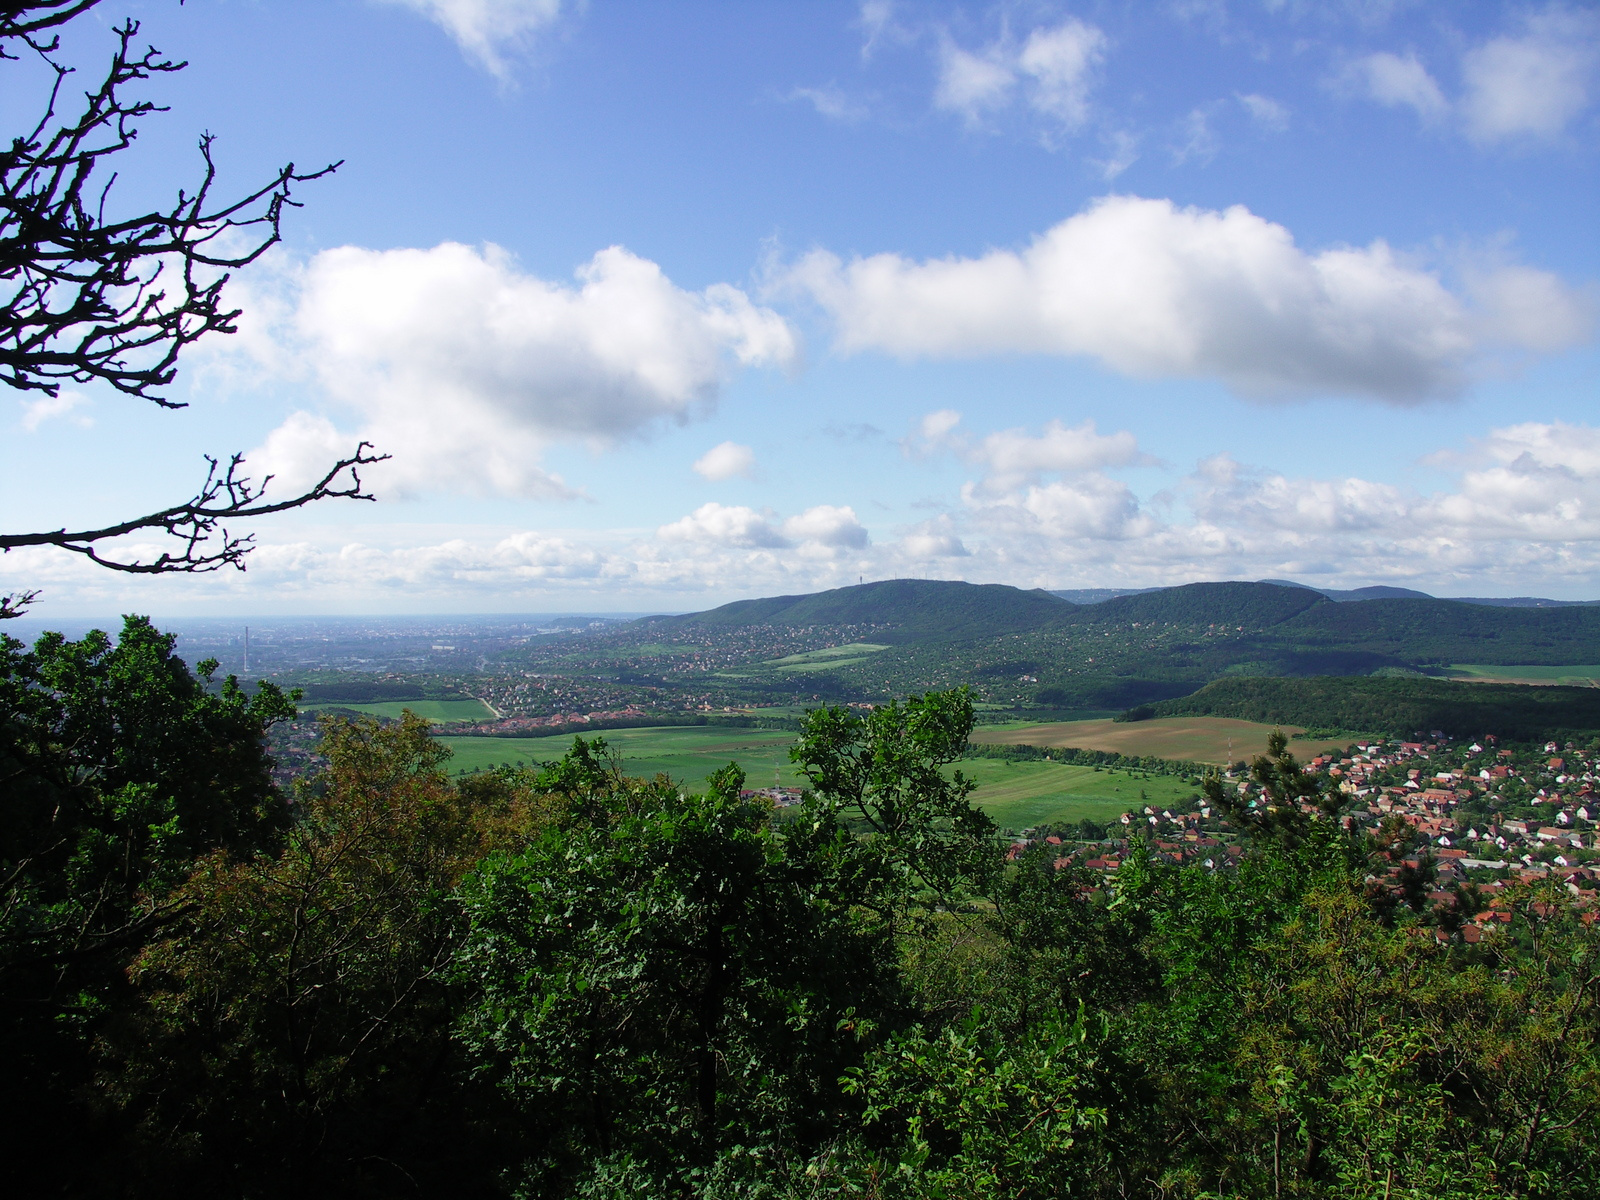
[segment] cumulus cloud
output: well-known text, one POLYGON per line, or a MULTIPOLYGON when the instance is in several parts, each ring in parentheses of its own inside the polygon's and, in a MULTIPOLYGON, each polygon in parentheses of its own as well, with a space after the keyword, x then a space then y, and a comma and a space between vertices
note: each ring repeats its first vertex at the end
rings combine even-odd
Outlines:
POLYGON ((955 531, 955 523, 947 513, 922 523, 906 533, 894 548, 903 558, 913 561, 935 559, 962 558, 970 557, 971 553, 955 531))
MULTIPOLYGON (((815 251, 790 267, 785 280, 813 297, 835 321, 837 347, 844 353, 877 350, 900 356, 951 358, 1010 353, 1091 356, 1114 370, 1138 377, 1215 377, 1243 395, 1281 398, 1340 393, 1406 404, 1458 391, 1477 356, 1498 345, 1526 346, 1527 317, 1496 324, 1494 312, 1477 313, 1434 274, 1406 262, 1381 240, 1363 248, 1338 247, 1311 254, 1298 247, 1289 231, 1238 206, 1219 212, 1131 196, 1108 196, 1046 232, 1020 251, 994 250, 980 257, 914 261, 893 253, 843 261, 827 251, 815 251)), ((1558 324, 1570 325, 1584 305, 1552 278, 1543 301, 1559 309, 1558 324)), ((1531 288, 1523 293, 1536 311, 1540 298, 1531 288)))
MULTIPOLYGON (((736 367, 786 364, 796 355, 795 335, 781 318, 725 283, 694 293, 675 286, 656 264, 616 246, 602 251, 578 271, 576 287, 528 276, 502 250, 446 243, 431 249, 371 250, 349 246, 322 252, 291 278, 293 302, 276 336, 293 350, 291 359, 339 406, 362 417, 359 434, 395 456, 378 481, 387 493, 456 490, 539 497, 571 494, 539 464, 544 449, 554 442, 576 440, 598 447, 646 431, 657 421, 683 421, 714 404, 722 381, 736 367)), ((335 433, 326 418, 299 414, 268 439, 260 454, 279 475, 299 482, 324 462, 335 433)))
POLYGON ((33 547, 0 557, 0 587, 45 586, 53 599, 72 595, 80 609, 103 612, 160 602, 214 604, 221 595, 242 603, 372 604, 375 596, 524 604, 533 596, 583 597, 600 607, 646 607, 669 595, 716 604, 727 598, 812 590, 924 571, 936 560, 961 578, 1034 586, 1179 583, 1199 579, 1289 577, 1336 583, 1392 581, 1446 593, 1593 593, 1600 574, 1600 427, 1531 422, 1492 430, 1451 460, 1452 484, 1432 493, 1354 475, 1315 478, 1259 469, 1222 454, 1203 459, 1160 503, 1144 501, 1105 472, 1127 455, 1110 450, 1048 458, 1054 478, 1021 479, 1008 491, 969 482, 952 510, 875 543, 848 505, 817 505, 788 517, 746 507, 708 504, 644 537, 620 530, 586 534, 400 526, 301 529, 269 524, 247 575, 214 577, 203 586, 181 579, 142 581, 113 576, 65 552, 33 547))
POLYGON ((755 456, 751 447, 725 440, 708 451, 693 464, 693 470, 709 481, 719 482, 738 477, 753 478, 756 466, 755 456))
POLYGON ((786 548, 793 544, 772 524, 771 517, 746 506, 728 506, 715 502, 708 502, 677 521, 661 526, 657 532, 658 537, 669 542, 709 543, 732 548, 786 548))
POLYGON ((665 542, 692 543, 739 549, 800 549, 826 552, 865 547, 870 538, 851 507, 815 506, 781 522, 770 512, 761 512, 746 506, 730 506, 709 502, 677 521, 661 526, 656 533, 665 542))
POLYGON ((945 409, 926 414, 917 424, 904 446, 918 457, 947 450, 985 470, 981 486, 991 491, 1010 491, 1026 483, 1037 483, 1043 475, 1064 473, 1077 474, 1115 466, 1154 465, 1155 460, 1139 450, 1135 435, 1125 430, 1108 435, 1100 434, 1093 419, 1071 428, 1058 420, 1049 421, 1037 435, 1019 427, 995 432, 974 439, 959 428, 963 416, 955 410, 945 409))
POLYGON ((983 488, 969 484, 963 493, 976 524, 1007 543, 1040 537, 1054 541, 1122 541, 1148 535, 1157 525, 1127 485, 1095 471, 1081 476, 1032 485, 1014 493, 990 499, 983 488))
POLYGON ((1089 98, 1095 70, 1103 60, 1108 43, 1103 31, 1076 18, 1053 27, 1034 27, 1020 43, 1007 36, 975 51, 964 49, 946 35, 941 40, 938 53, 938 80, 934 100, 936 107, 961 115, 971 125, 979 125, 987 114, 1007 106, 1020 93, 1029 108, 1052 119, 1061 128, 1070 131, 1081 127, 1089 117, 1089 98))
POLYGON ((803 546, 807 544, 832 550, 857 549, 865 547, 869 540, 867 531, 860 523, 852 507, 846 506, 819 505, 810 508, 784 522, 782 528, 786 537, 803 546))
POLYGON ((1518 137, 1553 138, 1590 104, 1596 65, 1600 57, 1600 16, 1593 11, 1555 6, 1526 17, 1520 35, 1495 38, 1467 52, 1462 63, 1465 91, 1461 106, 1469 134, 1480 142, 1494 142, 1518 137))
POLYGON ((527 47, 536 35, 555 23, 561 15, 562 0, 381 0, 392 5, 400 5, 419 13, 445 30, 464 52, 496 76, 503 78, 508 74, 507 54, 527 47))

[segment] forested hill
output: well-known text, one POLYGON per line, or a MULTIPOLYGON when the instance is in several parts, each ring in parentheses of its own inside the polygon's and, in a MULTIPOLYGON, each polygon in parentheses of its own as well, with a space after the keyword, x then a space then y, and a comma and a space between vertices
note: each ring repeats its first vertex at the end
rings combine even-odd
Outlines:
POLYGON ((1382 654, 1418 664, 1437 665, 1462 662, 1493 664, 1551 664, 1592 663, 1600 646, 1600 608, 1584 606, 1552 608, 1501 608, 1448 600, 1387 599, 1355 603, 1325 603, 1310 606, 1271 630, 1276 640, 1309 648, 1331 647, 1382 654))
POLYGON ((1201 583, 1124 595, 1089 604, 1073 603, 1045 591, 947 581, 891 580, 807 595, 745 600, 693 615, 647 619, 616 631, 612 659, 640 644, 680 646, 686 670, 701 680, 712 670, 728 671, 730 698, 757 704, 770 694, 870 699, 970 683, 988 703, 1060 710, 1117 709, 1188 694, 1220 678, 1346 676, 1416 672, 1431 674, 1462 664, 1563 666, 1600 663, 1600 607, 1502 607, 1425 597, 1340 600, 1298 585, 1263 582, 1201 583), (873 642, 888 648, 800 661, 787 656, 873 642))
POLYGON ((1426 678, 1312 678, 1230 678, 1211 683, 1192 695, 1153 704, 1129 716, 1211 716, 1402 737, 1439 730, 1455 738, 1474 738, 1492 734, 1503 739, 1534 740, 1600 731, 1600 688, 1468 683, 1426 678))
POLYGON ((879 626, 890 639, 949 636, 978 637, 1036 629, 1082 616, 1083 610, 1041 590, 1027 591, 1005 585, 901 579, 846 587, 813 594, 738 601, 704 612, 678 617, 652 619, 654 625, 669 628, 713 630, 755 626, 879 626))
POLYGON ((1270 628, 1311 609, 1341 607, 1311 589, 1267 583, 1224 582, 1191 584, 1117 598, 1080 610, 1082 619, 1100 624, 1155 623, 1201 627, 1216 625, 1255 630, 1270 628))

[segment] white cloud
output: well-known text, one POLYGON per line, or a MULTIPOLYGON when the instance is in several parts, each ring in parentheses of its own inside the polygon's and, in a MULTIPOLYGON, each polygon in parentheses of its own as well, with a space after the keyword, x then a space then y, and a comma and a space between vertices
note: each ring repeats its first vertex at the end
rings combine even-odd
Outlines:
MULTIPOLYGON (((616 246, 602 251, 578 271, 577 288, 523 274, 503 250, 446 243, 432 249, 369 250, 350 246, 322 252, 288 282, 294 295, 289 317, 275 333, 293 352, 279 357, 299 364, 335 403, 362 416, 358 434, 395 456, 378 479, 387 494, 450 490, 530 496, 570 495, 564 485, 540 466, 541 454, 553 442, 578 440, 597 447, 644 432, 660 420, 682 421, 714 405, 720 385, 734 366, 785 365, 796 355, 795 338, 784 320, 725 283, 694 293, 676 287, 655 264, 616 246)), ((301 414, 269 439, 263 457, 285 480, 301 481, 317 470, 334 438, 327 420, 301 414)))
POLYGON ((947 513, 922 523, 904 535, 893 549, 905 559, 913 561, 933 559, 970 557, 971 553, 955 532, 955 523, 947 513))
POLYGON ((65 552, 33 547, 0 557, 0 587, 45 586, 46 601, 92 612, 228 602, 326 611, 335 606, 370 612, 399 597, 404 605, 535 605, 542 596, 604 608, 645 608, 672 596, 676 607, 704 606, 735 597, 794 593, 923 571, 936 559, 961 578, 1026 586, 1151 585, 1204 579, 1286 577, 1340 585, 1388 580, 1447 594, 1596 594, 1600 570, 1600 427, 1531 422, 1492 430, 1455 459, 1453 484, 1431 494, 1360 476, 1301 477, 1249 467, 1223 454, 1207 458, 1167 496, 1170 503, 1146 502, 1101 470, 1126 456, 1110 449, 1047 459, 1061 477, 996 491, 991 476, 968 483, 954 509, 875 544, 849 506, 820 504, 789 517, 745 507, 709 504, 643 538, 627 530, 581 532, 409 526, 292 527, 271 522, 246 575, 138 580, 106 573, 65 552))
POLYGON ((1117 178, 1137 161, 1139 141, 1136 136, 1125 131, 1116 131, 1105 135, 1105 142, 1108 148, 1107 156, 1103 159, 1089 160, 1089 164, 1098 171, 1102 179, 1109 183, 1117 178))
POLYGON ((730 549, 793 550, 826 556, 841 550, 867 547, 869 536, 850 506, 817 505, 778 523, 773 514, 742 506, 728 506, 710 501, 689 514, 656 530, 659 540, 669 543, 686 543, 730 549))
POLYGON ((91 403, 86 395, 70 390, 62 390, 54 396, 40 395, 31 399, 21 399, 23 414, 20 422, 27 432, 36 432, 42 424, 53 419, 64 418, 82 429, 93 425, 93 419, 78 410, 91 403))
MULTIPOLYGON (((905 357, 950 358, 1011 353, 1092 356, 1116 371, 1139 377, 1212 377, 1245 395, 1275 397, 1344 393, 1406 403, 1455 392, 1477 356, 1498 344, 1526 345, 1526 317, 1497 326, 1491 313, 1475 313, 1434 274, 1405 262, 1383 242, 1310 254, 1297 247, 1289 231, 1238 206, 1219 212, 1130 196, 1108 196, 1046 232, 1021 251, 995 250, 979 258, 912 261, 894 253, 843 261, 826 251, 813 252, 789 269, 787 282, 809 293, 834 318, 837 348, 846 353, 874 349, 905 357)), ((1569 321, 1576 300, 1554 283, 1561 321, 1569 321)))
POLYGON ((971 124, 977 124, 984 112, 1005 105, 1016 82, 1015 69, 996 46, 978 54, 969 52, 947 40, 941 43, 939 55, 939 76, 934 101, 937 107, 960 114, 971 124))
POLYGON ((1461 57, 1462 94, 1453 102, 1415 54, 1375 53, 1351 62, 1342 82, 1380 104, 1413 109, 1426 123, 1453 116, 1472 139, 1484 145, 1521 138, 1554 139, 1591 105, 1600 57, 1600 13, 1557 4, 1522 16, 1516 32, 1487 40, 1466 50, 1461 57))
POLYGON ((1006 543, 1042 538, 1054 541, 1121 541, 1148 535, 1155 528, 1155 520, 1143 511, 1139 500, 1125 484, 1094 471, 1086 475, 1029 486, 1019 492, 993 500, 984 498, 984 489, 969 484, 963 494, 979 527, 998 535, 1006 543))
POLYGON ((1289 109, 1277 100, 1261 94, 1249 93, 1236 96, 1240 103, 1259 127, 1270 132, 1282 132, 1288 128, 1290 116, 1289 109))
POLYGON ((708 451, 693 464, 693 470, 709 481, 719 482, 738 477, 753 478, 756 466, 755 456, 751 447, 725 440, 708 451))
POLYGON ((1054 29, 1036 28, 1029 35, 1017 59, 1018 67, 1036 82, 1028 101, 1036 110, 1053 116, 1069 129, 1080 127, 1088 118, 1088 98, 1093 70, 1103 59, 1108 40, 1101 30, 1072 18, 1054 29))
POLYGON ((864 119, 869 113, 869 108, 865 103, 852 97, 833 83, 818 88, 796 87, 789 93, 788 100, 802 100, 810 104, 819 115, 831 119, 852 123, 864 119))
POLYGON ((856 25, 864 35, 860 53, 863 60, 869 60, 880 45, 886 42, 902 43, 913 40, 914 34, 899 24, 896 19, 896 0, 861 0, 856 25))
POLYGON ((1106 467, 1148 463, 1152 461, 1140 452, 1135 437, 1126 430, 1109 435, 1098 434, 1094 421, 1087 420, 1077 427, 1067 427, 1058 420, 1047 423, 1042 434, 1034 436, 1019 428, 991 433, 973 448, 968 457, 988 468, 991 486, 1009 489, 1024 481, 1035 481, 1044 473, 1077 473, 1096 470, 1106 467))
POLYGON ((860 523, 854 510, 848 506, 817 505, 784 522, 782 528, 785 535, 800 545, 810 544, 831 549, 857 549, 865 547, 869 540, 867 531, 860 523))
POLYGON ((1578 291, 1569 288, 1553 273, 1518 265, 1502 265, 1489 269, 1470 269, 1466 274, 1467 287, 1485 330, 1511 344, 1535 351, 1555 351, 1579 344, 1588 337, 1595 324, 1595 299, 1593 289, 1578 291))
POLYGON ((1482 143, 1519 137, 1554 138, 1589 105, 1600 44, 1600 15, 1591 10, 1574 10, 1558 5, 1527 17, 1521 35, 1495 38, 1467 52, 1462 61, 1465 94, 1461 103, 1469 135, 1482 143))
POLYGON ((563 0, 381 0, 389 4, 399 4, 428 18, 445 30, 463 51, 498 77, 504 78, 508 70, 505 54, 526 48, 536 35, 556 22, 561 14, 563 0))
POLYGON ((1173 150, 1174 165, 1181 165, 1190 161, 1197 161, 1203 165, 1209 163, 1215 156, 1220 143, 1210 124, 1210 114, 1206 108, 1195 108, 1177 124, 1181 141, 1173 150))
POLYGON ((1006 36, 976 51, 964 50, 946 35, 941 38, 938 53, 938 81, 934 98, 936 107, 962 115, 969 125, 979 125, 987 114, 1008 106, 1019 91, 1031 109, 1052 119, 1061 128, 1072 132, 1087 122, 1094 71, 1103 61, 1109 41, 1099 28, 1071 18, 1056 27, 1034 27, 1020 45, 1006 36))
POLYGON ((1425 121, 1438 120, 1449 111, 1450 106, 1438 84, 1414 53, 1404 56, 1383 52, 1367 56, 1352 63, 1347 72, 1347 78, 1373 100, 1390 107, 1410 107, 1425 121))
POLYGON ((769 517, 746 506, 726 506, 716 502, 708 502, 677 521, 661 526, 657 532, 657 537, 670 542, 708 543, 733 548, 786 548, 793 544, 773 526, 769 517))

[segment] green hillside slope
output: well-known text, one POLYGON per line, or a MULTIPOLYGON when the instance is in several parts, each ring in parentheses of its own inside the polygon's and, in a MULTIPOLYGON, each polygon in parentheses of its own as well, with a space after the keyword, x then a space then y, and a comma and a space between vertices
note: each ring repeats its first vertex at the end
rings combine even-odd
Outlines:
POLYGON ((728 629, 753 626, 881 626, 903 640, 956 635, 970 638, 1037 628, 1057 622, 1082 619, 1084 610, 1041 590, 1028 591, 1000 584, 979 585, 953 581, 888 580, 805 595, 738 601, 704 612, 680 617, 656 619, 657 626, 668 628, 728 629))
POLYGON ((1523 740, 1573 733, 1591 734, 1600 730, 1600 689, 1467 683, 1425 678, 1322 677, 1305 679, 1237 678, 1213 682, 1192 695, 1149 705, 1149 711, 1156 716, 1204 715, 1329 729, 1334 728, 1403 737, 1439 730, 1459 739, 1492 734, 1504 739, 1523 740))
POLYGON ((1335 647, 1390 655, 1420 665, 1441 665, 1457 662, 1496 664, 1559 664, 1599 661, 1594 655, 1600 647, 1600 608, 1581 606, 1554 608, 1501 608, 1444 600, 1388 599, 1358 603, 1314 605, 1273 629, 1274 640, 1305 647, 1335 647))
POLYGON ((1087 610, 1084 615, 1098 624, 1150 622, 1196 626, 1227 625, 1254 631, 1272 627, 1314 608, 1339 607, 1320 593, 1300 587, 1263 583, 1225 582, 1192 584, 1108 600, 1087 610))

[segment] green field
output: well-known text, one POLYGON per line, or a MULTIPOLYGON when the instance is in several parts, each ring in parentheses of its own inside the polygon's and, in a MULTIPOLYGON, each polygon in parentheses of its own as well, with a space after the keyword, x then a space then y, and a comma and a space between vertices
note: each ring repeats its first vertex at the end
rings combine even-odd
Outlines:
MULTIPOLYGON (((712 772, 734 760, 745 768, 750 787, 773 786, 775 767, 780 786, 802 786, 804 779, 786 757, 795 735, 784 731, 731 729, 723 727, 657 727, 600 731, 599 735, 622 754, 627 774, 650 777, 661 772, 690 787, 701 787, 712 772)), ((558 759, 572 743, 572 733, 528 738, 439 737, 455 752, 450 765, 459 772, 508 763, 532 764, 558 759)))
MULTIPOLYGON (((1169 777, 1136 778, 1125 773, 1051 763, 981 759, 961 761, 957 767, 980 785, 972 798, 1003 827, 1017 829, 1052 821, 1108 820, 1134 806, 1169 807, 1195 795, 1195 787, 1169 777)), ((711 772, 734 760, 745 768, 749 786, 803 786, 805 781, 787 757, 794 735, 783 732, 696 727, 608 730, 601 735, 622 754, 625 772, 646 777, 662 773, 691 788, 702 786, 711 772)), ((508 763, 532 764, 557 759, 571 743, 572 734, 532 738, 439 737, 455 752, 450 765, 462 772, 508 763)))
POLYGON ((795 654, 762 663, 763 666, 774 667, 784 673, 798 673, 823 671, 863 660, 872 654, 891 648, 884 644, 856 643, 795 654))
MULTIPOLYGON (((1264 753, 1275 726, 1233 719, 1203 716, 1158 718, 1135 722, 1118 722, 1110 720, 1086 720, 1021 726, 1013 724, 977 727, 971 736, 974 742, 1099 750, 1131 756, 1151 756, 1173 760, 1224 764, 1264 753)), ((1298 757, 1306 758, 1325 748, 1343 748, 1338 742, 1298 741, 1293 750, 1298 757)), ((1302 731, 1299 726, 1282 726, 1283 732, 1291 736, 1302 731)))
POLYGON ((314 712, 331 708, 350 710, 390 719, 397 719, 408 709, 426 720, 442 723, 464 722, 490 719, 495 715, 482 701, 475 699, 454 700, 423 700, 357 703, 323 703, 301 706, 302 712, 314 712))
POLYGON ((1600 665, 1522 666, 1455 664, 1450 669, 1453 677, 1470 682, 1500 682, 1545 685, 1600 686, 1600 665))

